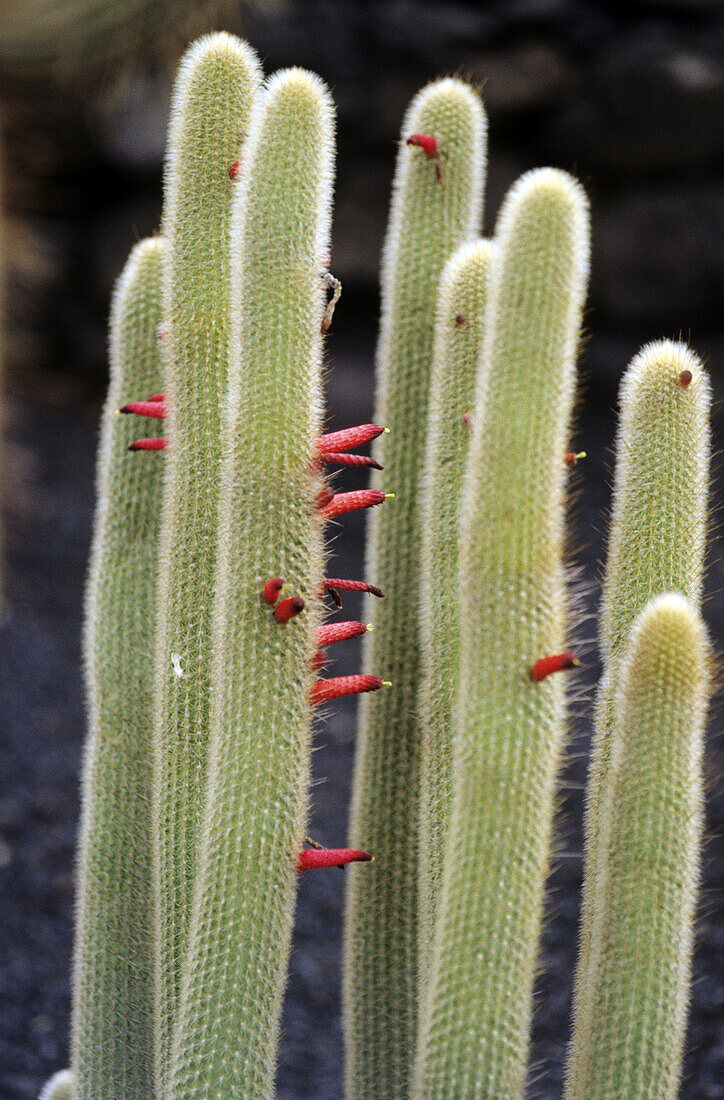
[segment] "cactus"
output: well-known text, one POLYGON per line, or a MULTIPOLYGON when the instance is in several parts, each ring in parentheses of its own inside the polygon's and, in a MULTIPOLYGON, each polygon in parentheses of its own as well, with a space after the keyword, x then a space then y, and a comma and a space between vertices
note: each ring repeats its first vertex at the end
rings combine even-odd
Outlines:
POLYGON ((75 1100, 73 1076, 69 1070, 63 1070, 56 1073, 50 1078, 41 1091, 39 1096, 39 1100, 75 1100))
POLYGON ((420 870, 419 891, 420 921, 419 948, 421 985, 424 981, 432 944, 435 911, 442 871, 443 844, 452 789, 452 719, 457 694, 459 646, 458 539, 460 493, 471 428, 470 414, 483 335, 483 317, 494 245, 488 240, 463 246, 449 259, 440 280, 430 390, 426 456, 419 501, 422 527, 420 589, 420 685, 418 703, 420 730, 420 870))
POLYGON ((166 455, 159 561, 159 618, 155 652, 154 721, 154 834, 157 845, 159 947, 157 981, 159 1082, 168 1063, 194 879, 207 753, 211 646, 211 610, 217 551, 216 531, 220 485, 222 406, 227 386, 230 328, 231 256, 229 239, 232 198, 236 187, 228 168, 238 159, 260 73, 258 62, 250 48, 230 36, 221 33, 201 39, 186 52, 178 74, 172 108, 166 169, 162 234, 165 240, 163 337, 167 351, 168 435, 173 444, 166 455))
POLYGON ((279 1015, 291 934, 296 854, 304 838, 310 771, 313 658, 320 622, 323 572, 322 523, 314 503, 321 486, 314 459, 322 414, 321 371, 324 286, 318 263, 328 248, 333 147, 332 104, 322 82, 299 69, 272 77, 255 107, 234 206, 231 255, 235 278, 231 301, 232 353, 222 476, 217 578, 211 625, 213 639, 209 769, 196 889, 169 1088, 175 1099, 233 1095, 239 1081, 245 1096, 271 1096, 279 1015), (305 610, 285 625, 277 621, 259 595, 271 572, 280 572, 305 610))
POLYGON ((708 420, 711 386, 697 356, 683 344, 661 341, 647 345, 632 361, 621 388, 621 409, 609 550, 602 601, 601 644, 604 666, 596 709, 596 732, 587 797, 586 848, 581 947, 577 973, 569 1086, 575 1093, 579 1063, 591 1046, 594 1026, 593 1003, 600 938, 597 926, 605 911, 607 882, 605 792, 608 786, 612 743, 617 722, 616 707, 622 650, 626 646, 634 618, 653 595, 676 589, 696 604, 700 598, 703 570, 710 443, 708 420))
POLYGON ((418 929, 417 882, 417 838, 420 742, 416 706, 419 655, 417 600, 420 574, 420 520, 416 490, 427 418, 437 286, 444 264, 455 249, 474 238, 480 214, 486 128, 484 110, 473 90, 458 80, 444 80, 426 87, 412 102, 404 122, 382 272, 382 313, 378 360, 380 391, 377 400, 380 422, 395 426, 375 455, 385 466, 385 480, 396 493, 395 504, 371 524, 368 570, 387 592, 387 606, 366 649, 365 665, 373 671, 382 666, 395 688, 362 709, 354 782, 351 837, 353 846, 385 854, 372 875, 350 875, 345 936, 344 1010, 347 1030, 347 1087, 350 1094, 387 1100, 407 1094, 416 1025, 418 929))
POLYGON ((483 363, 477 383, 470 448, 461 505, 460 584, 460 682, 453 741, 454 788, 447 833, 427 997, 421 1025, 413 1096, 518 1096, 524 1082, 532 992, 553 810, 556 771, 564 730, 564 683, 559 676, 537 684, 530 673, 538 657, 561 650, 565 635, 565 590, 562 564, 565 451, 575 384, 575 360, 588 268, 587 200, 578 184, 563 173, 548 169, 527 173, 510 191, 499 217, 485 323, 483 363))
MULTIPOLYGON (((578 662, 565 648, 566 596, 562 559, 567 433, 575 380, 574 364, 588 264, 587 203, 575 180, 551 168, 526 174, 505 199, 494 242, 477 241, 486 120, 476 93, 458 80, 441 80, 419 93, 405 120, 384 264, 379 406, 381 422, 322 435, 322 345, 340 289, 326 268, 333 156, 333 105, 321 80, 296 68, 260 84, 259 64, 248 46, 220 33, 193 45, 182 64, 173 107, 162 236, 135 248, 113 300, 111 345, 112 376, 99 460, 99 501, 87 605, 86 656, 91 723, 85 766, 71 1068, 47 1082, 43 1100, 266 1097, 272 1094, 281 1000, 288 961, 296 874, 378 858, 372 870, 350 872, 344 989, 350 1095, 376 1098, 519 1096, 524 1087, 532 992, 550 844, 555 777, 565 726, 563 671, 578 662), (350 848, 323 849, 305 837, 313 708, 343 695, 378 691, 383 668, 395 687, 364 706, 350 848), (329 519, 385 502, 381 487, 335 494, 323 477, 328 463, 382 468, 398 499, 372 524, 371 583, 324 576, 324 529, 329 519), (361 675, 324 678, 325 646, 366 632, 362 622, 324 623, 323 596, 350 589, 381 596, 388 596, 361 675), (123 413, 167 421, 165 434, 131 441, 123 413), (373 458, 349 452, 382 436, 373 458)), ((700 749, 708 680, 708 646, 699 613, 708 451, 708 382, 694 354, 664 341, 643 349, 626 380, 602 631, 605 665, 588 820, 587 894, 569 1095, 674 1095, 679 1076, 701 824, 700 749)))
POLYGON ((709 646, 699 612, 680 594, 665 593, 650 600, 634 622, 620 668, 605 790, 601 793, 606 849, 598 852, 597 876, 608 884, 589 949, 597 958, 596 972, 581 1012, 590 1011, 592 1026, 585 1031, 586 1047, 574 1034, 573 1057, 567 1095, 578 1098, 620 1096, 674 1100, 678 1093, 685 1030, 703 812, 702 746, 709 677, 709 646))
POLYGON ((151 887, 151 662, 154 638, 161 467, 144 468, 126 454, 130 424, 117 410, 138 392, 153 393, 163 383, 158 329, 161 317, 161 269, 164 243, 157 237, 137 244, 118 283, 111 310, 110 341, 111 382, 103 418, 98 468, 98 502, 86 604, 85 651, 90 730, 85 756, 73 986, 72 1063, 78 1098, 104 1095, 140 1097, 150 1093, 153 1078, 152 1025, 152 943, 153 909, 151 887))

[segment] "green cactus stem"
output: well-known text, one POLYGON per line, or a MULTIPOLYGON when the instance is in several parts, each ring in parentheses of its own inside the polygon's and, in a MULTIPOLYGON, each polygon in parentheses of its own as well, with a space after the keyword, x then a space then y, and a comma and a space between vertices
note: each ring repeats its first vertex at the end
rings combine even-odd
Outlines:
POLYGON ((172 106, 162 230, 168 247, 164 263, 164 334, 168 352, 169 448, 162 458, 147 457, 165 464, 159 579, 159 621, 155 659, 154 741, 155 745, 154 814, 159 899, 159 963, 157 979, 159 1085, 168 1061, 194 877, 207 751, 211 644, 211 609, 216 558, 221 452, 222 409, 227 387, 230 328, 231 259, 229 233, 232 198, 239 185, 229 177, 229 166, 238 158, 260 74, 256 56, 247 45, 224 33, 203 37, 189 49, 181 63, 172 106))
POLYGON ((420 757, 420 878, 419 889, 421 978, 426 973, 431 952, 435 909, 442 872, 443 845, 452 791, 452 725, 458 687, 459 634, 458 553, 461 487, 472 427, 470 417, 481 350, 489 271, 494 248, 492 242, 483 240, 462 247, 450 258, 443 272, 439 290, 430 391, 426 458, 419 499, 422 521, 420 588, 420 684, 418 707, 421 738, 420 757))
POLYGON ((321 485, 316 454, 322 423, 322 320, 326 304, 321 258, 328 249, 333 157, 333 106, 326 88, 314 75, 295 69, 274 75, 256 101, 235 200, 230 256, 234 277, 231 299, 231 366, 218 537, 219 555, 212 619, 213 645, 209 759, 198 873, 168 1094, 174 1100, 272 1096, 280 1011, 291 937, 297 861, 305 833, 310 771, 313 666, 322 609, 324 519, 316 504, 321 485), (305 601, 297 613, 278 622, 267 601, 277 598, 266 583, 284 577, 291 598, 305 601))
POLYGON ((117 410, 136 393, 153 394, 162 385, 162 364, 158 330, 161 319, 161 276, 163 242, 158 238, 141 242, 132 252, 113 296, 110 327, 110 386, 102 422, 97 484, 98 502, 86 602, 85 659, 90 729, 84 764, 73 986, 72 1062, 77 1100, 114 1096, 140 1100, 151 1095, 153 1078, 152 977, 153 911, 151 885, 151 741, 152 659, 155 635, 159 505, 163 474, 160 464, 144 464, 127 452, 131 425, 117 410))
POLYGON ((46 1083, 40 1093, 38 1100, 75 1100, 75 1094, 73 1086, 73 1077, 70 1070, 62 1070, 53 1075, 46 1083))
POLYGON ((413 1094, 417 1098, 517 1097, 524 1089, 532 999, 545 880, 548 870, 556 775, 565 723, 565 677, 556 674, 536 683, 530 672, 538 658, 563 649, 566 596, 562 560, 567 437, 575 384, 575 362, 589 256, 587 202, 581 187, 563 172, 544 168, 524 175, 510 191, 499 217, 486 313, 483 366, 479 374, 462 505, 460 560, 460 684, 453 741, 454 792, 447 833, 428 994, 424 1004, 413 1094))
POLYGON ((678 1095, 688 1002, 704 799, 701 759, 709 681, 709 645, 699 611, 680 594, 668 593, 654 597, 634 621, 627 650, 621 659, 609 764, 603 798, 605 850, 599 848, 598 859, 606 862, 606 896, 589 950, 598 958, 590 995, 591 1025, 584 1021, 585 1046, 574 1031, 567 1095, 578 1100, 617 1096, 672 1100, 678 1095))
POLYGON ((482 105, 470 86, 450 78, 428 86, 412 101, 403 125, 402 140, 424 135, 435 145, 401 144, 382 268, 382 312, 378 362, 378 421, 392 428, 374 454, 385 466, 385 483, 397 493, 394 505, 372 519, 368 571, 388 596, 365 649, 367 669, 383 668, 395 687, 362 706, 353 793, 351 844, 376 854, 373 875, 350 869, 345 938, 344 1005, 347 1041, 346 1087, 348 1095, 383 1100, 407 1096, 417 1021, 418 919, 417 903, 420 736, 416 713, 419 668, 418 607, 421 523, 418 507, 419 476, 423 461, 438 282, 449 255, 476 235, 480 216, 485 155, 486 121, 482 105))
POLYGON ((601 855, 604 790, 608 783, 620 660, 634 619, 651 597, 665 591, 679 591, 696 605, 700 598, 703 574, 710 444, 708 416, 711 397, 709 380, 697 356, 683 344, 665 340, 646 345, 633 360, 623 380, 609 548, 603 591, 600 641, 603 660, 603 673, 596 706, 596 727, 588 788, 581 940, 574 1001, 576 1047, 584 1051, 591 1042, 593 988, 596 982, 597 952, 591 949, 591 938, 600 943, 595 927, 605 908, 606 864, 601 855))

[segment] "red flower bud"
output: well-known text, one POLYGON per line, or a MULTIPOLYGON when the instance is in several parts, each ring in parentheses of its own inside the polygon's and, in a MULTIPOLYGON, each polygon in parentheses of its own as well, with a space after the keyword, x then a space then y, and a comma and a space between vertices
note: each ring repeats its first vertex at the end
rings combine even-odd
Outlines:
POLYGON ((680 373, 678 381, 679 386, 683 389, 687 389, 691 382, 693 377, 692 372, 688 370, 685 370, 680 373))
POLYGON ((237 159, 229 166, 228 171, 229 178, 233 180, 237 177, 240 165, 240 159, 237 159))
POLYGON ((323 625, 317 629, 317 645, 322 646, 327 645, 363 634, 370 628, 367 624, 356 621, 346 621, 323 625))
POLYGON ((311 662, 311 666, 314 671, 321 671, 328 659, 328 655, 325 650, 319 648, 312 658, 311 662))
POLYGON ((333 867, 342 867, 351 862, 366 861, 372 861, 373 857, 364 851, 345 848, 337 849, 307 848, 301 850, 297 857, 296 870, 300 873, 310 869, 333 867))
POLYGON ((565 453, 564 458, 565 466, 572 467, 576 466, 578 461, 586 457, 586 452, 584 451, 577 453, 570 451, 565 453))
POLYGON ((166 393, 158 393, 151 396, 147 399, 150 402, 157 402, 166 401, 166 393))
POLYGON ((373 424, 365 424, 322 435, 317 441, 317 446, 319 450, 325 453, 331 452, 346 451, 363 445, 371 441, 389 430, 381 426, 373 424))
POLYGON ((119 411, 124 414, 134 414, 147 417, 161 419, 165 419, 168 412, 168 407, 166 402, 161 400, 143 401, 131 402, 123 406, 119 411))
POLYGON ((428 134, 416 132, 410 135, 406 140, 407 145, 421 148, 423 152, 428 159, 432 159, 438 156, 438 147, 437 142, 434 136, 428 134))
POLYGON ((551 674, 558 671, 570 669, 578 666, 579 662, 578 658, 571 652, 564 652, 564 653, 546 656, 538 659, 531 668, 529 673, 532 680, 537 682, 541 681, 551 674))
POLYGON ((162 437, 160 438, 148 438, 138 440, 130 444, 127 449, 130 451, 157 451, 166 449, 168 440, 162 437))
POLYGON ((388 682, 382 681, 379 677, 368 675, 352 675, 318 680, 313 686, 311 694, 311 705, 320 705, 333 699, 353 694, 362 693, 379 690, 383 686, 390 686, 388 682))
POLYGON ((380 588, 363 581, 350 580, 335 578, 326 578, 323 583, 325 589, 331 592, 336 590, 343 591, 369 592, 375 596, 380 598, 384 598, 384 593, 380 588))
POLYGON ((278 577, 267 579, 262 591, 262 597, 266 603, 272 605, 276 603, 280 592, 285 582, 282 578, 278 577))
POLYGON ((279 623, 285 623, 297 615, 303 610, 305 605, 302 597, 292 597, 280 601, 275 608, 274 615, 275 620, 279 623))
POLYGON ((378 490, 367 489, 335 494, 321 509, 322 514, 329 519, 356 510, 375 506, 381 504, 389 497, 393 498, 394 494, 386 494, 378 490))
POLYGON ((362 466, 371 467, 378 470, 382 470, 383 466, 372 457, 354 454, 325 452, 319 455, 319 461, 324 464, 334 463, 347 466, 362 466))

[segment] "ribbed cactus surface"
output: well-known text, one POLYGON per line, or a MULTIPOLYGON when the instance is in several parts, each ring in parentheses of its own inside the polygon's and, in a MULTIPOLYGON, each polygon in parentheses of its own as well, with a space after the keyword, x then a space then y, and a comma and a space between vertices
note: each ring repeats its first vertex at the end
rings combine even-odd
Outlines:
POLYGON ((682 343, 660 341, 646 345, 631 363, 622 383, 609 548, 603 589, 600 642, 603 660, 603 675, 596 705, 596 726, 587 800, 581 944, 574 1003, 574 1031, 568 1087, 576 1094, 577 1066, 593 1040, 593 999, 601 940, 597 927, 605 911, 608 876, 605 801, 614 733, 621 658, 634 620, 652 596, 676 590, 697 604, 702 587, 710 445, 709 430, 710 383, 698 357, 682 343))
POLYGON ((353 845, 377 854, 373 876, 350 871, 345 936, 344 1010, 347 1027, 347 1095, 388 1100, 407 1095, 417 1016, 418 912, 417 885, 420 743, 417 703, 419 667, 418 605, 421 523, 418 508, 419 475, 423 464, 438 282, 446 261, 459 246, 476 236, 481 208, 487 119, 473 89, 458 80, 442 80, 426 88, 413 100, 404 121, 382 268, 382 306, 376 419, 391 430, 374 454, 385 466, 385 485, 397 494, 394 503, 371 521, 367 571, 387 594, 364 652, 367 670, 384 672, 394 687, 363 703, 354 778, 351 836, 353 845), (404 144, 414 134, 433 137, 439 161, 429 157, 422 146, 404 144))
POLYGON ((534 683, 529 672, 538 658, 564 649, 566 596, 562 563, 566 448, 575 383, 575 361, 588 269, 588 206, 580 185, 560 171, 545 169, 523 175, 507 196, 497 223, 485 325, 484 350, 473 412, 472 437, 463 492, 460 556, 460 680, 453 745, 454 790, 446 838, 428 991, 424 1006, 413 1095, 418 1098, 516 1097, 523 1094, 532 996, 553 812, 555 778, 564 731, 564 679, 559 675, 534 683))
POLYGON ((176 1100, 219 1096, 251 1098, 272 1096, 278 1023, 291 934, 296 860, 304 837, 310 768, 312 660, 320 618, 323 577, 323 524, 315 503, 320 487, 315 446, 322 427, 322 318, 326 301, 321 258, 328 249, 333 151, 333 105, 325 88, 316 76, 292 69, 273 77, 257 99, 236 192, 231 237, 231 360, 228 417, 224 435, 218 566, 212 621, 213 646, 209 766, 191 930, 168 1092, 176 1100), (281 624, 260 596, 268 577, 285 577, 289 596, 304 598, 304 611, 281 624))
POLYGON ((84 764, 73 989, 72 1058, 76 1100, 95 1100, 102 1095, 142 1100, 152 1094, 153 1070, 152 1034, 153 906, 151 886, 151 739, 152 659, 155 635, 159 510, 163 471, 159 463, 146 463, 127 451, 133 426, 117 410, 139 393, 154 394, 162 386, 162 366, 158 330, 161 319, 161 272, 164 243, 158 238, 141 242, 132 252, 113 297, 110 326, 110 387, 103 415, 97 480, 98 500, 86 604, 87 613, 84 643, 90 729, 84 764))
POLYGON ((419 844, 420 974, 423 985, 429 965, 435 910, 442 872, 443 845, 452 790, 452 747, 453 717, 459 682, 459 538, 461 489, 472 427, 471 413, 482 344, 490 265, 494 249, 492 242, 482 240, 459 248, 445 266, 439 288, 430 391, 426 452, 419 498, 421 525, 420 603, 420 684, 418 707, 421 739, 420 752, 420 840, 419 844))
POLYGON ((704 794, 701 762, 709 676, 709 645, 699 612, 680 594, 668 593, 653 598, 635 620, 621 661, 608 773, 603 798, 605 849, 598 852, 599 863, 605 861, 606 892, 591 948, 598 962, 589 993, 591 1024, 585 1049, 574 1039, 574 1061, 567 1095, 577 1098, 635 1097, 650 1100, 675 1100, 680 1082, 698 880, 704 794))
POLYGON ((165 240, 163 336, 167 353, 168 451, 152 458, 165 464, 159 579, 159 623, 155 659, 154 739, 155 743, 154 825, 157 847, 160 946, 158 976, 159 1081, 168 1062, 195 869, 208 745, 212 603, 216 561, 221 458, 222 407, 227 390, 232 272, 230 242, 231 205, 236 183, 228 174, 246 135, 251 104, 259 79, 258 61, 249 47, 227 34, 204 37, 190 48, 181 63, 173 100, 166 168, 162 232, 165 240))
POLYGON ((72 1073, 68 1070, 63 1070, 53 1075, 45 1085, 41 1091, 38 1100, 75 1100, 75 1095, 73 1085, 73 1078, 72 1073))

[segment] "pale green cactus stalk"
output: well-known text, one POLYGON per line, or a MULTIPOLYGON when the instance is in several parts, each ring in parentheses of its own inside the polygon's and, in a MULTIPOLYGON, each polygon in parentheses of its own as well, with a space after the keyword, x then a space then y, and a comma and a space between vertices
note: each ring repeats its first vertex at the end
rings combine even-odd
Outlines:
POLYGON ((578 1100, 616 1096, 671 1100, 678 1096, 688 1000, 703 817, 704 790, 701 761, 709 681, 710 652, 705 629, 698 610, 680 594, 668 593, 653 598, 634 621, 627 649, 621 659, 606 786, 602 794, 607 850, 598 852, 598 860, 605 860, 607 887, 603 910, 595 924, 597 967, 590 994, 591 1025, 585 1047, 574 1033, 567 1095, 578 1100))
POLYGON ((155 656, 154 770, 154 832, 157 848, 159 944, 157 1006, 159 1083, 168 1062, 194 878, 208 738, 211 645, 211 610, 216 562, 221 450, 222 409, 227 387, 230 330, 231 256, 229 238, 232 198, 237 185, 228 172, 239 156, 260 74, 257 58, 247 45, 224 33, 201 38, 190 48, 181 63, 172 107, 162 230, 167 247, 164 263, 164 337, 168 351, 169 449, 161 460, 166 464, 159 563, 159 623, 155 656))
POLYGON ((483 338, 483 323, 490 265, 494 249, 492 242, 483 240, 459 248, 444 267, 439 289, 430 390, 426 457, 419 498, 422 525, 420 587, 420 683, 418 706, 420 729, 420 825, 419 940, 420 970, 423 983, 429 965, 436 904, 442 872, 443 845, 452 790, 452 725, 458 686, 459 639, 458 546, 461 489, 471 430, 470 417, 483 338))
POLYGON ((321 260, 328 248, 333 154, 333 107, 326 88, 316 77, 299 69, 275 75, 256 102, 235 202, 230 250, 234 279, 231 298, 232 350, 228 422, 225 433, 217 579, 212 622, 213 644, 209 771, 191 930, 168 1095, 176 1100, 209 1097, 266 1097, 272 1095, 277 1033, 291 937, 296 859, 304 838, 310 770, 312 661, 320 619, 323 578, 323 526, 315 502, 321 487, 314 453, 322 424, 322 319, 326 302, 321 260), (303 597, 306 609, 292 622, 280 625, 259 597, 266 580, 278 574, 286 578, 289 594, 303 597))
POLYGON ((575 1039, 571 1056, 571 1082, 576 1078, 576 1064, 592 1041, 593 1003, 600 937, 595 928, 604 911, 608 865, 602 855, 609 843, 600 833, 604 827, 603 794, 607 786, 618 688, 619 662, 635 617, 653 595, 674 589, 696 604, 700 598, 703 575, 710 445, 709 430, 710 383, 697 356, 682 343, 659 341, 645 346, 632 362, 621 386, 621 409, 609 548, 603 592, 600 641, 603 659, 603 674, 596 707, 596 728, 587 799, 586 824, 586 853, 580 951, 574 1003, 575 1039))
POLYGON ((536 683, 531 676, 536 660, 564 648, 566 595, 562 562, 566 468, 564 458, 575 386, 575 363, 589 259, 587 201, 579 185, 563 172, 544 168, 524 175, 509 192, 498 220, 485 325, 484 350, 473 415, 472 436, 463 492, 460 556, 460 684, 453 741, 454 791, 444 851, 443 879, 437 910, 429 993, 424 1003, 413 1096, 423 1098, 521 1097, 524 1089, 532 999, 545 881, 548 870, 556 775, 565 724, 565 679, 558 675, 536 683))
POLYGON ((86 603, 85 658, 90 730, 84 764, 73 986, 72 1063, 77 1100, 111 1096, 140 1099, 151 1095, 153 1075, 152 1032, 152 962, 153 920, 151 885, 151 742, 152 658, 155 634, 159 504, 163 474, 159 463, 145 464, 127 451, 132 425, 117 410, 140 393, 151 395, 163 385, 160 346, 162 240, 158 238, 140 242, 131 254, 114 294, 110 326, 110 387, 103 417, 98 468, 98 501, 86 603))
POLYGON ((396 493, 394 504, 372 519, 367 571, 384 588, 387 598, 366 647, 366 668, 386 674, 394 687, 363 703, 353 790, 351 844, 381 854, 373 875, 350 873, 345 934, 344 1010, 347 1030, 346 1088, 349 1095, 384 1100, 407 1096, 417 1020, 418 892, 417 847, 420 751, 417 697, 419 666, 418 606, 421 523, 418 507, 419 473, 423 463, 437 290, 444 264, 455 250, 476 236, 481 212, 487 118, 472 87, 449 78, 428 86, 414 99, 404 120, 382 271, 382 311, 378 361, 377 420, 392 429, 375 455, 385 466, 385 483, 396 493), (406 146, 406 141, 416 133, 433 138, 434 146, 406 146))
POLYGON ((75 1100, 75 1095, 73 1085, 73 1078, 70 1070, 62 1070, 53 1075, 44 1086, 39 1095, 38 1100, 75 1100))

